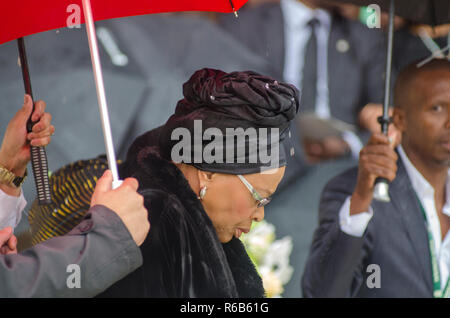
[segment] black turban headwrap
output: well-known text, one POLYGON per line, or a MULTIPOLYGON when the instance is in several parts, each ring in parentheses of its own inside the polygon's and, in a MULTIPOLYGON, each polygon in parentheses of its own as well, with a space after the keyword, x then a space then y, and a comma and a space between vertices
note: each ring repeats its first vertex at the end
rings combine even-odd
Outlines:
POLYGON ((233 174, 245 174, 258 173, 265 169, 276 168, 286 165, 286 152, 282 142, 289 130, 289 123, 297 114, 299 106, 298 90, 292 85, 276 81, 272 78, 249 71, 226 73, 220 70, 208 69, 203 69, 194 73, 192 77, 183 85, 183 92, 184 98, 178 102, 175 112, 160 129, 159 138, 159 146, 165 159, 177 162, 172 155, 172 151, 180 141, 181 137, 172 141, 175 129, 180 128, 189 132, 192 137, 188 154, 182 153, 193 159, 189 162, 181 161, 205 171, 233 174), (201 158, 203 149, 213 141, 219 142, 214 136, 208 140, 195 140, 194 136, 199 130, 199 121, 201 121, 201 137, 210 127, 223 134, 223 143, 216 143, 215 146, 223 144, 223 147, 217 146, 211 153, 224 159, 212 162, 201 158), (245 147, 237 142, 226 144, 227 136, 236 141, 230 131, 236 134, 237 130, 257 133, 248 135, 244 140, 245 147), (274 147, 278 147, 278 154, 274 164, 273 160, 269 163, 260 156, 262 149, 269 156, 276 153, 274 147), (270 134, 277 131, 276 138, 272 139, 270 134), (196 154, 202 160, 195 160, 196 154), (202 146, 198 147, 200 142, 202 146))

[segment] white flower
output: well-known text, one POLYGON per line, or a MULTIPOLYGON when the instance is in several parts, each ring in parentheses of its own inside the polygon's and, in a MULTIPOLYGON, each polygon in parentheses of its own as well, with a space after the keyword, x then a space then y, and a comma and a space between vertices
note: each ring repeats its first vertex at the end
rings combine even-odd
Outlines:
POLYGON ((291 251, 293 247, 292 239, 289 235, 275 242, 275 226, 265 221, 254 224, 254 225, 249 233, 242 236, 241 238, 250 257, 255 264, 262 278, 267 297, 280 297, 284 290, 283 287, 291 278, 293 273, 293 269, 289 264, 291 251))
POLYGON ((275 227, 271 224, 263 221, 254 225, 249 233, 242 236, 242 239, 249 253, 253 256, 255 261, 258 263, 262 260, 271 243, 275 240, 275 227))
POLYGON ((261 273, 263 282, 264 289, 268 298, 279 298, 283 292, 284 290, 283 286, 281 282, 274 272, 270 271, 268 272, 261 273))
POLYGON ((289 235, 283 238, 272 243, 269 247, 260 265, 261 270, 264 267, 270 268, 274 273, 280 280, 283 285, 287 283, 291 278, 293 273, 293 269, 289 263, 290 259, 290 255, 292 251, 293 245, 292 239, 289 235))

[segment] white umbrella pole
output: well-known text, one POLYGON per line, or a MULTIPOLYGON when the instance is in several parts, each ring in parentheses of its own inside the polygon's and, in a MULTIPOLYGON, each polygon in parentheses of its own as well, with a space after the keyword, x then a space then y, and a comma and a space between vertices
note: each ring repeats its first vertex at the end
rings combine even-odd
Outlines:
POLYGON ((112 171, 113 181, 113 188, 117 188, 121 182, 119 178, 113 142, 106 98, 103 78, 101 64, 99 56, 97 40, 91 6, 90 0, 83 0, 83 6, 85 21, 89 44, 91 57, 93 68, 96 86, 97 95, 101 119, 107 158, 110 170, 112 171))

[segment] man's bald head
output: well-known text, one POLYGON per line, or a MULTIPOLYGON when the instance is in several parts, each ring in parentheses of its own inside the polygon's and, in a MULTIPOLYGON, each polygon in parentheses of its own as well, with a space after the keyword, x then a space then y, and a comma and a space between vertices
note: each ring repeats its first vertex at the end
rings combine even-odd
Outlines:
POLYGON ((438 171, 444 169, 445 175, 450 164, 450 62, 442 59, 436 59, 418 68, 415 63, 407 67, 400 73, 396 82, 395 93, 394 124, 402 135, 402 145, 405 151, 415 166, 438 171))
POLYGON ((424 88, 424 85, 432 85, 441 78, 440 74, 449 73, 450 75, 450 61, 443 59, 435 59, 418 68, 417 65, 420 61, 415 62, 404 68, 399 74, 397 78, 394 90, 394 106, 400 108, 404 108, 421 101, 420 95, 424 88))

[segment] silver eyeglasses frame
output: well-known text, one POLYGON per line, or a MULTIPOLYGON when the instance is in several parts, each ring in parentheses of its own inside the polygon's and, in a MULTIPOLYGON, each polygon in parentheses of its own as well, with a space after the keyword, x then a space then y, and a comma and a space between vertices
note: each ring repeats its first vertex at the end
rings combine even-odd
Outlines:
POLYGON ((257 207, 260 208, 266 205, 270 202, 272 198, 270 197, 263 197, 260 195, 258 193, 251 184, 247 181, 243 175, 237 175, 239 178, 244 184, 248 189, 257 203, 257 207))

